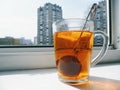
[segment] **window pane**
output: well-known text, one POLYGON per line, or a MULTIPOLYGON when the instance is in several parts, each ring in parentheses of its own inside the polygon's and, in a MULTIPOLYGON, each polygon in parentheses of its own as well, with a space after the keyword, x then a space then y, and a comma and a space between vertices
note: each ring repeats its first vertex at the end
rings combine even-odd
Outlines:
MULTIPOLYGON (((32 46, 53 46, 53 36, 52 23, 57 20, 59 20, 65 18, 86 18, 87 15, 93 3, 97 3, 99 6, 99 7, 96 12, 95 21, 95 30, 100 30, 105 32, 108 33, 107 28, 107 8, 106 1, 108 0, 75 0, 77 1, 73 3, 73 0, 3 0, 1 1, 0 2, 0 13, 1 11, 0 20, 0 46, 9 45, 18 45, 27 46, 25 45, 32 46)), ((94 44, 97 45, 102 45, 103 41, 103 40, 99 35, 95 35, 95 39, 94 44)))

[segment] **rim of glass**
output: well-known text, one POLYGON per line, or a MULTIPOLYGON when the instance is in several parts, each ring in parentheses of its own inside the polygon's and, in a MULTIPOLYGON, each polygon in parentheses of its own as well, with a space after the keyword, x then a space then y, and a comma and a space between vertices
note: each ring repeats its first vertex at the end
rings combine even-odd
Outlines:
POLYGON ((64 21, 81 21, 79 20, 90 22, 92 21, 93 22, 92 20, 87 20, 83 18, 65 18, 67 19, 62 19, 55 21, 55 24, 57 24, 64 21))

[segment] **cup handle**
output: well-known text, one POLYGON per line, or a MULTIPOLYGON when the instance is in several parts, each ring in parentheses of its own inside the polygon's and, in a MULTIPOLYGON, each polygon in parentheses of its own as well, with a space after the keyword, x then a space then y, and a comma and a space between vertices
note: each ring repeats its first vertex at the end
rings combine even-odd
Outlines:
POLYGON ((101 60, 105 55, 107 51, 108 47, 108 43, 109 43, 107 34, 102 31, 95 31, 94 34, 100 34, 103 38, 103 47, 102 48, 96 57, 93 59, 92 60, 91 66, 93 67, 94 66, 99 62, 101 61, 101 60))

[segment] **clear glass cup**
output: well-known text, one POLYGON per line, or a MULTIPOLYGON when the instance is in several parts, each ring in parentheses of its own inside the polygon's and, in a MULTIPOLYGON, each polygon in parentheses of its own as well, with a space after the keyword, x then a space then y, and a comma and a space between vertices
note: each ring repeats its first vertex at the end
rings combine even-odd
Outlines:
POLYGON ((108 37, 104 32, 100 31, 94 31, 94 25, 93 21, 89 21, 88 19, 87 23, 85 19, 81 19, 77 18, 75 19, 63 19, 58 21, 54 23, 54 48, 56 61, 56 65, 58 72, 59 79, 64 82, 73 83, 82 83, 88 81, 89 76, 89 72, 90 66, 94 66, 95 65, 102 59, 106 52, 108 47, 108 37), (94 34, 98 34, 102 36, 104 40, 103 46, 101 50, 97 56, 93 59, 90 57, 92 57, 92 53, 94 38, 94 34))

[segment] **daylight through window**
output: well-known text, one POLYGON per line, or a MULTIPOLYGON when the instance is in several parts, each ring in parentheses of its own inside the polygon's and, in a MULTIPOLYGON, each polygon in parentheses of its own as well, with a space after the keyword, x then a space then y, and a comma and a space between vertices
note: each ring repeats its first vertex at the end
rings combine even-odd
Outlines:
MULTIPOLYGON (((51 0, 48 2, 45 0, 41 4, 40 0, 22 1, 10 0, 12 1, 6 0, 8 1, 2 1, 2 3, 0 3, 0 10, 2 14, 1 13, 0 20, 0 32, 1 30, 0 37, 0 46, 8 45, 25 46, 53 46, 53 30, 52 26, 53 22, 66 18, 85 18, 85 16, 89 13, 87 13, 92 5, 93 3, 97 3, 99 6, 97 9, 94 22, 94 29, 95 31, 98 30, 104 31, 106 33, 110 32, 107 29, 107 0, 87 0, 81 1, 79 0, 74 3, 74 5, 72 5, 72 0, 60 1, 59 2, 51 0)), ((103 39, 101 36, 97 35, 95 35, 94 39, 95 37, 94 45, 102 45, 103 43, 103 39)))

